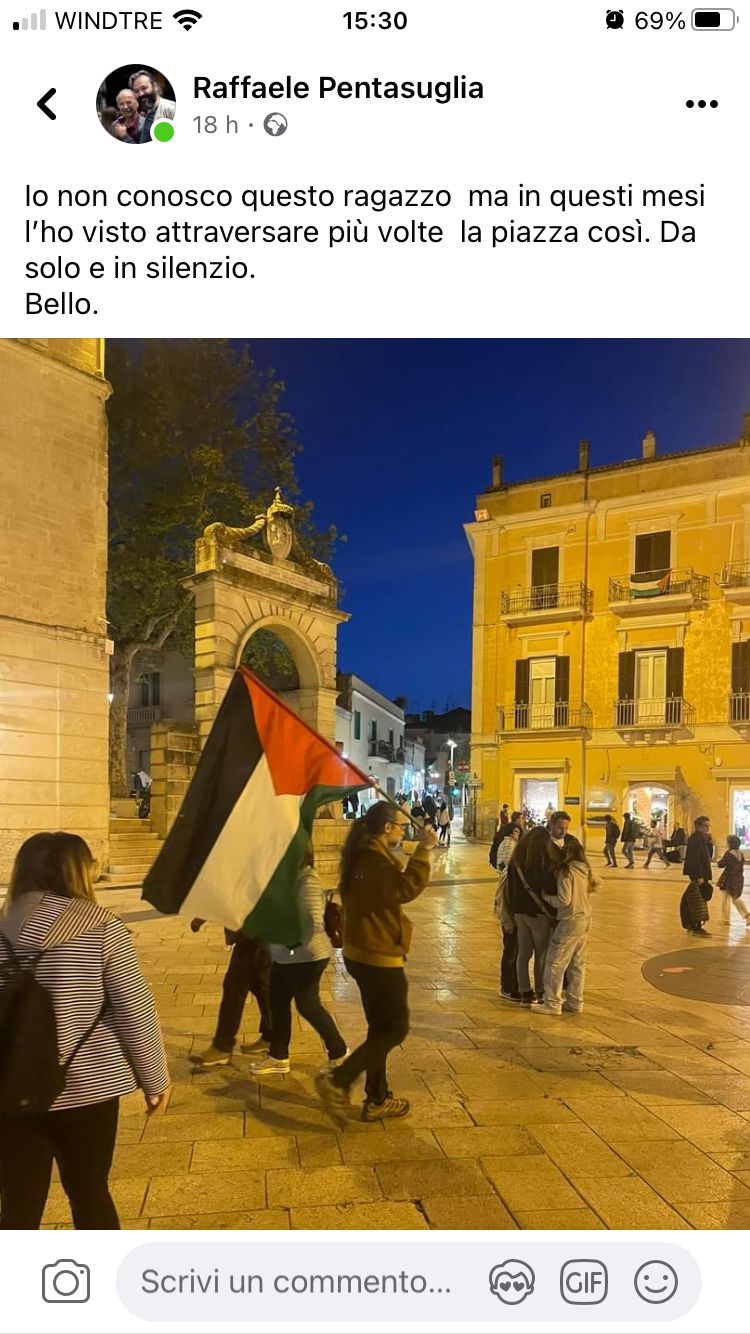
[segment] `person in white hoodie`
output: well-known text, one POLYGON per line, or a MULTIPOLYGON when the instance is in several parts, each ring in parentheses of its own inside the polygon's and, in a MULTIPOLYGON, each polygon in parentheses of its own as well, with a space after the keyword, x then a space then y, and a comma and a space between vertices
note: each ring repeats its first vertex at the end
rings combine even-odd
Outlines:
POLYGON ((323 1005, 319 994, 321 979, 331 959, 331 943, 324 927, 325 891, 314 867, 312 847, 307 851, 300 873, 297 886, 301 931, 300 943, 291 948, 278 944, 270 944, 269 949, 272 961, 270 986, 271 1036, 269 1055, 251 1065, 250 1070, 256 1076, 286 1074, 290 1072, 289 1050, 292 1026, 292 1003, 293 999, 298 1012, 320 1036, 327 1050, 328 1068, 332 1068, 348 1055, 347 1046, 333 1018, 323 1005))
POLYGON ((563 1011, 578 1013, 582 1012, 587 945, 592 917, 590 894, 601 883, 593 874, 587 864, 579 859, 575 846, 559 850, 559 868, 557 872, 557 893, 553 895, 546 893, 542 897, 557 911, 557 922, 551 937, 546 957, 544 980, 544 1000, 537 1013, 558 1015, 563 1011), (566 995, 563 1001, 564 978, 566 995))

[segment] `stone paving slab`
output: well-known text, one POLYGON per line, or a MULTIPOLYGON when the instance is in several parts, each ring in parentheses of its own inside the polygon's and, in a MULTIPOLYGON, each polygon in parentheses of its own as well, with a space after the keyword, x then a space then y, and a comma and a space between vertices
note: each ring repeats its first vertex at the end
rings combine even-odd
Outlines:
MULTIPOLYGON (((102 891, 102 900, 126 920, 159 1006, 176 1087, 167 1113, 146 1120, 140 1093, 123 1099, 112 1189, 126 1228, 395 1229, 750 1228, 750 1007, 676 998, 653 988, 641 974, 645 959, 679 950, 700 951, 705 942, 684 939, 677 910, 684 883, 677 867, 659 874, 658 895, 650 872, 604 871, 605 887, 595 903, 585 1009, 581 1016, 545 1017, 498 997, 499 932, 490 908, 494 885, 484 845, 469 846, 459 838, 439 858, 439 881, 409 908, 415 935, 408 966, 412 1033, 389 1064, 393 1090, 413 1103, 410 1117, 383 1125, 359 1120, 362 1092, 355 1090, 346 1130, 341 1134, 319 1103, 312 1080, 325 1055, 317 1036, 294 1015, 290 1076, 260 1083, 250 1075, 250 1059, 237 1051, 228 1067, 200 1073, 188 1058, 206 1048, 213 1034, 228 955, 220 929, 209 925, 195 937, 184 919, 145 913, 136 890, 102 891)), ((357 991, 339 960, 325 975, 321 993, 352 1047, 365 1029, 357 991)), ((44 1227, 70 1227, 69 1209, 59 1182, 52 1185, 44 1227)), ((747 945, 738 926, 710 925, 714 947, 747 945)), ((258 1027, 257 1008, 249 1000, 240 1041, 254 1040, 258 1027)))

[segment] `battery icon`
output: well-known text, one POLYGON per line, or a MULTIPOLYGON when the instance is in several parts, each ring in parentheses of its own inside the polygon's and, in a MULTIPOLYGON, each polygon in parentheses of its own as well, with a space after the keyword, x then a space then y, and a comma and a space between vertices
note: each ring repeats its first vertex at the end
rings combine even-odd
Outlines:
POLYGON ((692 29, 703 31, 724 31, 731 30, 735 27, 736 21, 735 11, 731 8, 722 8, 718 9, 693 9, 692 14, 692 29))

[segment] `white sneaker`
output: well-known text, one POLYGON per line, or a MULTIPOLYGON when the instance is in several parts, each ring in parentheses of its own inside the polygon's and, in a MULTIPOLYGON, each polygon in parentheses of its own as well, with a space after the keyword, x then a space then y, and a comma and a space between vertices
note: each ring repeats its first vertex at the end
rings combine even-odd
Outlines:
POLYGON ((273 1058, 270 1055, 259 1061, 252 1063, 250 1067, 250 1072, 254 1075, 259 1076, 271 1074, 287 1075, 290 1071, 290 1062, 288 1058, 273 1058))
POLYGON ((535 1013, 541 1014, 558 1016, 562 1013, 562 1009, 559 1010, 545 1003, 540 1003, 534 1006, 535 1013))

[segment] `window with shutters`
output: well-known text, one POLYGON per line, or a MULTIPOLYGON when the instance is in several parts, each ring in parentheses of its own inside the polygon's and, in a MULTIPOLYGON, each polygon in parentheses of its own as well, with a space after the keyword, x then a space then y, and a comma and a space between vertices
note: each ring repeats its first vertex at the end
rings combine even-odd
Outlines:
POLYGON ((160 704, 160 672, 150 672, 142 675, 140 679, 140 704, 142 708, 151 707, 156 706, 160 704))
POLYGON ((361 712, 355 709, 354 714, 354 740, 361 740, 361 712))
POLYGON ((750 723, 750 640, 746 641, 734 643, 732 649, 730 708, 730 723, 750 723))
POLYGON ((370 741, 377 741, 377 722, 374 718, 370 724, 370 741))
POLYGON ((651 723, 664 723, 665 718, 667 653, 665 649, 653 650, 637 651, 635 657, 635 722, 644 725, 651 723))
POLYGON ((559 561, 559 546, 538 548, 532 551, 531 571, 532 603, 533 608, 558 607, 559 561))
POLYGON ((647 573, 651 572, 661 577, 668 572, 671 567, 671 532, 667 530, 658 532, 637 535, 635 541, 634 573, 647 573))
POLYGON ((537 658, 530 659, 529 674, 529 726, 533 728, 553 727, 555 712, 555 658, 537 658))

